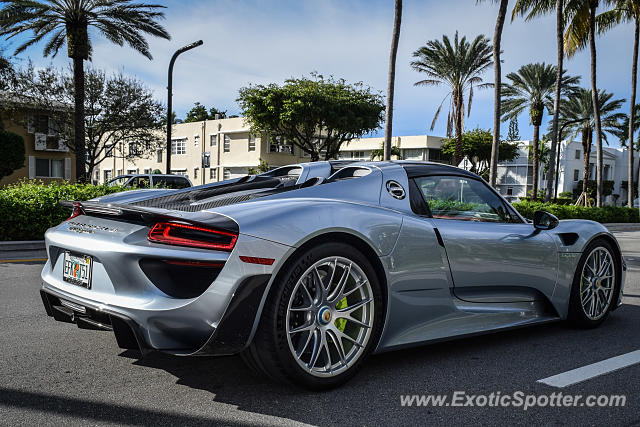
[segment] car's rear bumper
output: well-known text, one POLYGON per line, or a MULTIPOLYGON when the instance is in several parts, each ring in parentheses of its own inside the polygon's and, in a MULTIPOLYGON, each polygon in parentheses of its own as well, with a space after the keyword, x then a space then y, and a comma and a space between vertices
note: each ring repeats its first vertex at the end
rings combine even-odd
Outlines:
POLYGON ((88 301, 44 286, 40 293, 47 315, 58 321, 76 324, 79 328, 96 330, 113 331, 119 348, 138 351, 142 354, 157 350, 178 355, 223 355, 236 354, 245 348, 249 341, 263 296, 272 275, 265 274, 253 276, 245 279, 233 297, 222 318, 216 327, 212 327, 210 333, 201 336, 198 343, 184 341, 184 348, 159 348, 153 345, 152 335, 156 333, 165 334, 171 331, 164 330, 152 331, 149 325, 144 325, 129 317, 107 306, 88 301))

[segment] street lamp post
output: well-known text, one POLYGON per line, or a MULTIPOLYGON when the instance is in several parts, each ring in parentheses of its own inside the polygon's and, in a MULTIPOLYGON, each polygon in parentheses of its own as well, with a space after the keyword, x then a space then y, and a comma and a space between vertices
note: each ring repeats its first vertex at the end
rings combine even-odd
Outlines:
POLYGON ((202 39, 176 50, 170 61, 168 72, 168 83, 167 90, 168 88, 167 109, 167 142, 166 146, 167 152, 166 173, 171 174, 171 138, 172 116, 172 77, 174 64, 178 56, 182 53, 202 45, 202 39))

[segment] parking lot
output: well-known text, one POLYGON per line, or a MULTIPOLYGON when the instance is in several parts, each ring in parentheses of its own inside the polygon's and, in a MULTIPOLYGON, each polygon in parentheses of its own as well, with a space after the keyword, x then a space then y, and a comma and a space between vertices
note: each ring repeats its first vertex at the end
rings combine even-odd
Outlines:
POLYGON ((2 360, 0 367, 0 423, 11 425, 21 424, 58 425, 63 423, 84 424, 203 424, 220 423, 230 425, 263 424, 292 424, 407 425, 419 423, 458 424, 594 424, 631 425, 640 423, 640 363, 560 389, 536 382, 547 377, 640 349, 640 231, 616 231, 629 267, 623 304, 598 330, 577 330, 562 322, 372 356, 356 378, 340 389, 322 393, 312 393, 273 383, 267 379, 254 377, 237 357, 211 358, 184 358, 152 354, 139 361, 135 354, 118 349, 112 333, 78 329, 75 325, 56 322, 46 316, 38 293, 41 262, 0 262, 0 336, 2 360), (469 395, 522 392, 526 394, 626 395, 625 407, 536 407, 525 410, 521 407, 408 407, 400 405, 401 395, 420 394, 453 394, 457 390, 469 395))

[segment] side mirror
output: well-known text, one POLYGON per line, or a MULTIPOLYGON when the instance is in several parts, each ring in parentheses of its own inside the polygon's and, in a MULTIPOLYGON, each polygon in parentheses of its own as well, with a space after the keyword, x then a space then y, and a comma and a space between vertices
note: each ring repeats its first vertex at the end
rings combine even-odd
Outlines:
POLYGON ((533 224, 536 229, 541 230, 550 230, 558 226, 559 222, 558 218, 550 213, 540 210, 534 212, 534 217, 533 224))

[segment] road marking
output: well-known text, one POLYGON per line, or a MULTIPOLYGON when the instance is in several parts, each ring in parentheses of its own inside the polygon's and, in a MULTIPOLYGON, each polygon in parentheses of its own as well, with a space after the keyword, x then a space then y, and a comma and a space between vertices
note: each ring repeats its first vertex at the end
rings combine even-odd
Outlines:
POLYGON ((578 368, 559 374, 536 381, 554 387, 562 388, 606 374, 635 364, 640 363, 640 349, 632 352, 617 356, 595 363, 578 368))
POLYGON ((28 259, 10 259, 0 260, 0 263, 13 263, 32 262, 46 262, 48 258, 32 258, 28 259))

